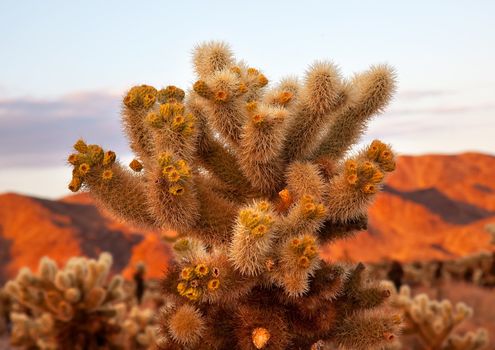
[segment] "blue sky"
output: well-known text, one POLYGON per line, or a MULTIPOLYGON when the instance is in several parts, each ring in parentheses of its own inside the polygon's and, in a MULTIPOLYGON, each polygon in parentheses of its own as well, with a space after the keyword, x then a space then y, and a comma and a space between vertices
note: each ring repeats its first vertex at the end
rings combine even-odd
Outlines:
POLYGON ((114 149, 129 158, 129 152, 119 126, 119 97, 127 88, 140 82, 160 86, 171 84, 187 87, 194 81, 190 60, 192 46, 202 41, 214 39, 229 42, 237 56, 262 69, 272 81, 288 74, 302 75, 306 67, 316 59, 329 59, 340 65, 344 76, 363 70, 373 63, 387 62, 397 69, 399 84, 398 94, 386 113, 374 120, 364 141, 377 136, 393 144, 398 152, 409 154, 473 151, 495 153, 495 68, 495 25, 492 18, 495 8, 493 1, 325 1, 234 1, 26 1, 0 0, 0 152, 0 192, 11 191, 53 197, 64 196, 70 171, 62 164, 73 140, 80 136, 114 149))

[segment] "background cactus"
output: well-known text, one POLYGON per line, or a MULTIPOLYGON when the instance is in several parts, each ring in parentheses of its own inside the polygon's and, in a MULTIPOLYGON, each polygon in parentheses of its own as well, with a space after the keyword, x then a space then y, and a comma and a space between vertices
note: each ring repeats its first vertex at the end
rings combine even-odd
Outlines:
POLYGON ((397 309, 402 310, 402 314, 405 320, 404 334, 413 334, 420 338, 424 346, 424 349, 441 350, 477 350, 486 348, 488 344, 488 335, 486 330, 480 329, 474 332, 468 332, 462 335, 455 332, 455 328, 466 319, 472 316, 472 309, 463 303, 458 303, 454 306, 449 300, 441 300, 443 301, 432 300, 425 294, 419 294, 412 298, 410 288, 406 285, 402 286, 398 293, 391 283, 384 283, 393 293, 391 300, 391 305, 397 309))
POLYGON ((156 341, 161 349, 193 348, 198 349, 306 349, 330 341, 349 349, 372 349, 394 340, 401 320, 380 307, 390 293, 367 278, 362 263, 354 267, 321 261, 319 245, 349 236, 366 227, 366 210, 383 183, 385 174, 395 169, 394 155, 389 146, 377 140, 353 155, 346 155, 365 129, 368 120, 385 108, 395 89, 394 74, 390 67, 381 64, 345 80, 331 62, 317 62, 309 67, 302 82, 291 78, 269 87, 267 77, 260 71, 235 58, 225 43, 209 42, 195 47, 193 62, 198 79, 187 93, 173 85, 159 90, 146 84, 129 89, 123 101, 123 124, 136 158, 127 169, 118 162, 114 153, 79 140, 68 160, 74 167, 70 190, 85 188, 102 205, 120 218, 140 227, 177 230, 179 239, 173 244, 177 262, 169 269, 163 287, 166 302, 160 311, 160 335, 156 341))
POLYGON ((430 286, 441 286, 441 283, 452 281, 462 281, 475 284, 484 287, 491 287, 495 286, 495 254, 487 252, 481 252, 469 255, 455 259, 442 261, 422 261, 398 263, 399 262, 385 262, 370 264, 371 275, 379 279, 393 279, 394 271, 399 265, 403 272, 401 279, 403 283, 415 286, 417 285, 430 286))
POLYGON ((19 308, 11 314, 13 327, 12 332, 12 344, 27 348, 52 349, 91 349, 110 348, 114 342, 113 337, 120 332, 120 325, 115 322, 119 309, 118 304, 124 297, 122 288, 123 278, 117 274, 108 282, 108 277, 112 261, 112 256, 104 252, 97 260, 82 258, 71 258, 63 268, 59 269, 54 261, 46 257, 41 260, 38 271, 34 273, 25 268, 20 271, 16 279, 8 282, 5 288, 15 302, 19 304, 19 308))
POLYGON ((10 321, 11 300, 9 295, 8 294, 4 289, 5 288, 0 288, 0 336, 6 333, 7 332, 10 321))

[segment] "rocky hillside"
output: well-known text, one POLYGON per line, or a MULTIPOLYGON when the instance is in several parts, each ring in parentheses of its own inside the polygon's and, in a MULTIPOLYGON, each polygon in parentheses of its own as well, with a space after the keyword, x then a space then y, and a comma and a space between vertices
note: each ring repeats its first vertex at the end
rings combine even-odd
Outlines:
MULTIPOLYGON (((404 260, 450 258, 481 250, 494 249, 484 228, 487 223, 495 222, 495 157, 481 154, 468 153, 451 156, 404 156, 399 159, 397 170, 391 175, 383 192, 379 196, 370 211, 369 229, 354 238, 326 248, 324 254, 328 259, 374 261, 386 258, 404 260)), ((48 255, 61 262, 75 255, 95 256, 101 251, 110 251, 114 256, 116 270, 123 270, 125 275, 131 276, 136 262, 144 260, 149 268, 149 276, 159 277, 166 267, 170 253, 166 245, 160 241, 157 233, 141 232, 113 220, 108 215, 97 210, 87 195, 77 195, 54 201, 12 194, 2 194, 0 198, 0 282, 23 266, 35 268, 40 257, 48 255)))

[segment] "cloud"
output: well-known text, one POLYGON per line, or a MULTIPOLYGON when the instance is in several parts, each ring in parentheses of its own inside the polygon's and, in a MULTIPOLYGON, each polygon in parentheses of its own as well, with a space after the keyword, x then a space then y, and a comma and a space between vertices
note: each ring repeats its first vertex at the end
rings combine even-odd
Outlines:
POLYGON ((74 94, 51 100, 44 100, 29 98, 21 98, 0 100, 0 162, 4 168, 24 166, 44 166, 59 165, 63 163, 75 140, 81 137, 89 142, 101 144, 118 152, 129 153, 128 148, 120 127, 119 106, 120 97, 102 92, 74 94))
MULTIPOLYGON (((120 124, 120 97, 106 92, 88 92, 63 96, 56 99, 46 100, 30 98, 0 99, 0 163, 4 169, 17 169, 29 167, 46 167, 63 165, 74 141, 81 137, 91 143, 96 143, 116 151, 121 156, 129 156, 130 152, 120 124)), ((374 118, 365 139, 379 138, 396 143, 398 148, 403 148, 410 152, 426 150, 433 152, 443 152, 465 148, 485 150, 495 149, 495 142, 488 131, 495 128, 494 112, 495 104, 485 101, 476 102, 464 97, 461 92, 434 90, 418 90, 401 93, 384 115, 374 118), (456 139, 449 142, 449 139, 455 135, 456 139), (432 99, 423 99, 430 95, 432 99), (445 140, 443 144, 438 141, 445 140)))
POLYGON ((447 96, 456 94, 456 90, 439 90, 441 89, 436 90, 432 89, 433 90, 428 90, 422 89, 424 90, 406 90, 398 92, 397 98, 401 100, 406 100, 413 101, 428 98, 435 98, 447 96))
POLYGON ((495 104, 485 103, 487 104, 475 105, 469 105, 447 106, 420 107, 418 108, 395 108, 390 110, 387 114, 396 116, 411 115, 428 115, 455 114, 482 113, 495 110, 495 104))

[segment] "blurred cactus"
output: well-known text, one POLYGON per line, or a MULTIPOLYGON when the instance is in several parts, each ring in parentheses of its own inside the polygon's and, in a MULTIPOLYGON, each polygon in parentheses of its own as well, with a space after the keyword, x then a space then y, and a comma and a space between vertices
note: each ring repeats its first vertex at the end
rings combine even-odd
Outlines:
POLYGON ((133 306, 123 319, 118 320, 118 323, 122 325, 123 331, 123 343, 126 344, 126 349, 150 349, 148 350, 156 349, 156 326, 154 314, 155 310, 148 308, 142 309, 136 306, 133 306))
POLYGON ((7 332, 9 326, 10 320, 11 303, 11 299, 4 289, 5 288, 0 288, 0 336, 7 332))
POLYGON ((303 83, 289 77, 273 87, 261 71, 236 60, 226 43, 210 42, 196 47, 193 57, 197 80, 187 93, 174 85, 159 89, 146 85, 130 88, 123 101, 123 124, 136 158, 127 169, 117 161, 115 153, 79 140, 67 161, 74 167, 70 190, 86 189, 103 206, 120 218, 134 225, 155 229, 173 229, 179 233, 174 246, 176 264, 171 267, 163 284, 166 301, 160 312, 160 335, 156 342, 163 349, 305 349, 332 341, 338 346, 353 349, 375 349, 394 340, 400 321, 381 307, 390 293, 367 279, 362 263, 352 267, 321 261, 319 245, 350 236, 366 227, 368 206, 382 186, 385 175, 395 169, 395 157, 389 146, 376 140, 360 151, 347 155, 364 131, 368 121, 386 107, 395 89, 395 75, 387 65, 374 66, 350 79, 342 78, 337 66, 329 62, 317 62, 308 68, 303 83))
POLYGON ((485 230, 492 236, 491 243, 494 244, 495 244, 495 223, 490 223, 492 224, 488 224, 485 226, 485 230))
POLYGON ((398 293, 391 282, 385 282, 383 285, 393 291, 391 305, 401 311, 405 321, 404 334, 413 334, 420 338, 424 346, 424 350, 480 350, 486 348, 488 344, 488 335, 486 330, 480 329, 474 332, 469 332, 463 335, 456 334, 455 328, 466 319, 472 316, 472 309, 462 302, 453 306, 449 300, 438 301, 432 300, 425 294, 419 294, 412 298, 410 288, 406 285, 402 286, 398 293))
POLYGON ((16 279, 7 282, 5 288, 15 302, 19 303, 23 311, 12 313, 12 343, 23 348, 56 349, 91 349, 112 348, 113 338, 120 330, 119 325, 114 322, 118 310, 116 304, 123 299, 122 280, 120 275, 114 276, 108 283, 108 278, 112 261, 111 255, 103 252, 97 260, 82 258, 71 258, 63 268, 59 269, 54 261, 46 257, 41 260, 37 273, 33 273, 27 268, 22 268, 16 279))
POLYGON ((134 289, 135 294, 138 304, 140 304, 142 300, 144 292, 145 292, 145 281, 144 277, 146 272, 146 267, 144 263, 143 262, 139 262, 136 266, 136 270, 133 276, 135 291, 134 289))
MULTIPOLYGON (((402 263, 401 265, 403 270, 402 280, 406 283, 413 286, 417 285, 430 286, 435 286, 442 282, 455 281, 462 281, 485 287, 491 287, 495 286, 495 253, 483 252, 473 254, 452 260, 438 261, 422 261, 402 263)), ((370 263, 370 269, 373 276, 378 279, 387 279, 392 280, 396 277, 396 272, 389 274, 396 269, 393 262, 370 263)))

